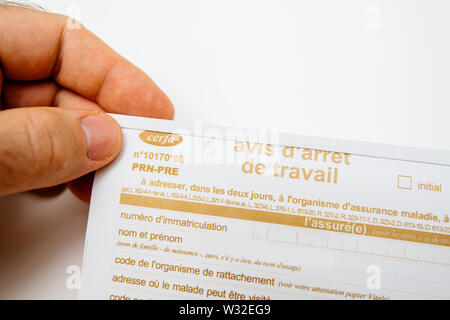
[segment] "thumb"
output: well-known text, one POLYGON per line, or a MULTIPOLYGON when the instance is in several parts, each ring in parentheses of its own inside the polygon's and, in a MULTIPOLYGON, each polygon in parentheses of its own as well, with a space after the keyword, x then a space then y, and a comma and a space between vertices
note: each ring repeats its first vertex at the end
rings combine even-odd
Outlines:
POLYGON ((0 196, 7 194, 56 185, 75 179, 99 168, 111 162, 120 151, 122 140, 120 127, 113 119, 104 113, 88 110, 79 110, 44 107, 34 107, 30 108, 18 108, 4 111, 0 111, 0 196))

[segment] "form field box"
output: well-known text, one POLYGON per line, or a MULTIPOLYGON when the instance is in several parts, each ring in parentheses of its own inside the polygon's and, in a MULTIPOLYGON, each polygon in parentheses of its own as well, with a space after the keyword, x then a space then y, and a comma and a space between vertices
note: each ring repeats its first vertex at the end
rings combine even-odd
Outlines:
POLYGON ((359 239, 358 242, 358 251, 364 253, 372 253, 373 241, 366 239, 359 239))
POLYGON ((387 241, 379 240, 377 240, 373 242, 372 253, 376 255, 383 255, 385 256, 389 255, 389 251, 391 246, 393 244, 387 241))
POLYGON ((352 251, 357 251, 357 241, 356 239, 341 235, 337 234, 335 235, 331 235, 329 236, 328 245, 329 248, 340 249, 352 251))
POLYGON ((404 255, 404 245, 400 245, 392 243, 390 243, 388 249, 388 255, 392 257, 403 257, 404 255))
POLYGON ((419 248, 410 246, 406 246, 405 249, 405 258, 417 260, 419 260, 420 257, 419 252, 419 248))
POLYGON ((327 247, 328 243, 328 235, 320 231, 301 230, 299 231, 298 232, 297 243, 307 245, 319 247, 327 247))
POLYGON ((268 235, 268 240, 279 241, 285 242, 296 243, 297 239, 297 234, 295 231, 291 230, 284 230, 281 228, 269 228, 268 235))
POLYGON ((268 228, 265 226, 260 225, 256 225, 254 228, 254 232, 253 237, 257 239, 267 239, 268 237, 268 228))
POLYGON ((421 247, 419 250, 419 256, 420 260, 430 262, 434 262, 435 260, 435 252, 429 247, 421 247))
POLYGON ((447 264, 449 264, 450 266, 450 249, 448 248, 433 248, 434 254, 434 261, 438 263, 447 264))

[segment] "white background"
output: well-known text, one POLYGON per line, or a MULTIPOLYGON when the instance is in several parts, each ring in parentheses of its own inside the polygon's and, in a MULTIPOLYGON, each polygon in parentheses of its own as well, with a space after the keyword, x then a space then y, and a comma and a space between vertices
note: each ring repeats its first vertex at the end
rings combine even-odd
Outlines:
MULTIPOLYGON (((170 97, 176 107, 176 120, 201 120, 208 123, 246 127, 279 129, 284 132, 450 150, 450 2, 445 0, 355 0, 199 1, 178 0, 139 1, 37 0, 45 9, 75 17, 117 51, 149 74, 170 97)), ((2 219, 0 226, 0 298, 49 298, 76 299, 77 291, 66 288, 66 267, 81 264, 88 207, 67 192, 56 198, 45 199, 29 194, 21 194, 0 198, 0 212, 2 219)))

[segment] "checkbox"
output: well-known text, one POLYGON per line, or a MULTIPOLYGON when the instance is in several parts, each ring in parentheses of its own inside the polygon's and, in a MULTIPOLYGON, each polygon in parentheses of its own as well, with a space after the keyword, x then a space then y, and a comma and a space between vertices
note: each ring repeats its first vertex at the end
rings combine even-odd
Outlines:
POLYGON ((411 190, 412 188, 412 178, 411 176, 399 175, 398 176, 398 181, 397 185, 398 189, 404 189, 411 190))
POLYGON ((257 239, 268 239, 268 228, 263 226, 257 225, 254 228, 254 230, 253 237, 257 239))

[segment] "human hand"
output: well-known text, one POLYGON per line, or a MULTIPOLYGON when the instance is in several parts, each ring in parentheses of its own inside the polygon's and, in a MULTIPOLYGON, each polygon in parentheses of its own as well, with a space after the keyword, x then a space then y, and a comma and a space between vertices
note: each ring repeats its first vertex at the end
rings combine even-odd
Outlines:
POLYGON ((173 119, 174 109, 169 99, 147 75, 115 52, 85 28, 71 29, 67 27, 67 17, 23 8, 0 5, 0 196, 8 194, 66 183, 70 190, 82 200, 89 202, 93 176, 87 174, 111 162, 119 153, 122 140, 120 129, 116 122, 104 112, 168 119, 173 119))

